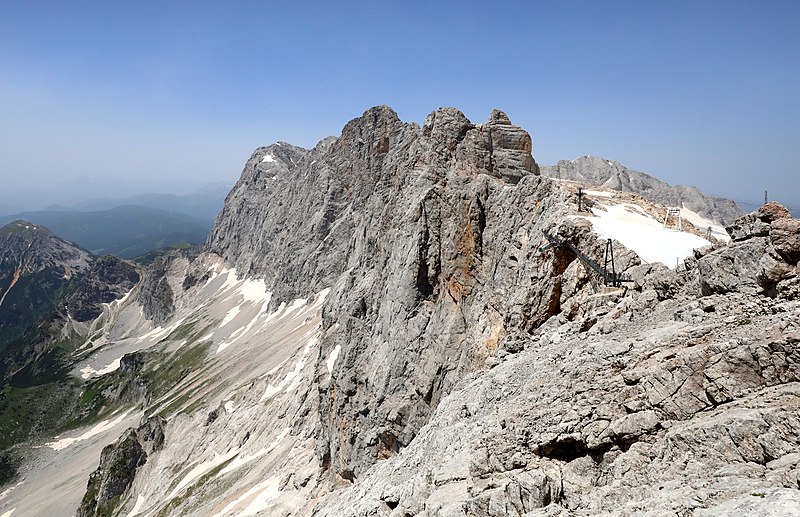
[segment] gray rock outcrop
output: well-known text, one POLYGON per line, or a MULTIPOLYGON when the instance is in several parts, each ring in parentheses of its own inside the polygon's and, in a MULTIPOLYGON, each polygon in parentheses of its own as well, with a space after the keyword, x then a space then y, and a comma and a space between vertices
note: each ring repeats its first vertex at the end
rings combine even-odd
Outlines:
POLYGON ((90 477, 86 493, 76 514, 79 517, 107 516, 112 514, 121 497, 130 486, 138 469, 147 462, 148 457, 163 446, 165 421, 161 418, 157 417, 148 419, 136 429, 129 429, 115 443, 104 448, 101 455, 99 467, 90 477))
POLYGON ((140 277, 136 267, 121 259, 108 255, 92 261, 90 266, 85 275, 81 275, 76 288, 65 300, 65 308, 70 317, 80 322, 88 322, 102 314, 102 306, 120 298, 132 289, 139 282, 140 277))
MULTIPOLYGON (((324 139, 311 151, 281 143, 257 149, 248 161, 240 179, 229 195, 209 238, 208 249, 219 254, 242 274, 269 279, 276 303, 312 292, 321 286, 330 285, 348 266, 348 249, 358 229, 365 226, 364 215, 375 213, 412 180, 420 176, 430 185, 447 180, 448 173, 460 178, 473 178, 482 173, 515 183, 528 174, 539 174, 531 153, 531 140, 527 132, 511 124, 506 114, 495 110, 486 124, 474 125, 457 109, 442 108, 430 114, 421 129, 417 124, 401 122, 394 111, 384 105, 369 110, 345 126, 340 137, 324 139)), ((370 247, 380 246, 377 235, 371 237, 370 247)))
POLYGON ((733 240, 730 246, 723 247, 701 257, 697 262, 701 292, 703 295, 720 294, 736 291, 753 295, 760 294, 774 297, 781 293, 786 298, 790 284, 782 283, 797 276, 797 262, 800 257, 800 221, 791 218, 788 211, 782 206, 773 202, 764 205, 757 210, 738 219, 727 229, 733 240))
POLYGON ((41 225, 35 225, 26 221, 19 220, 8 224, 0 229, 0 263, 10 263, 18 265, 21 273, 28 273, 37 272, 49 267, 60 268, 68 275, 86 269, 90 261, 90 254, 79 246, 60 238, 41 225))

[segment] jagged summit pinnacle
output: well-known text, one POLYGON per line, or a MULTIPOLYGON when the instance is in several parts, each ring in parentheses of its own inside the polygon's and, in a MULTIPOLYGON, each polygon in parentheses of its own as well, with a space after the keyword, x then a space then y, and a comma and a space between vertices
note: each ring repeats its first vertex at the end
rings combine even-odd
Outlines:
POLYGON ((489 117, 489 123, 502 124, 509 125, 512 123, 506 113, 498 109, 493 109, 489 117))
POLYGON ((474 124, 458 109, 450 107, 438 108, 427 116, 422 126, 401 121, 395 111, 384 105, 371 108, 347 123, 338 138, 325 138, 311 150, 280 143, 257 149, 246 164, 240 180, 232 190, 209 238, 209 247, 243 272, 276 281, 276 300, 305 293, 312 285, 325 284, 345 266, 347 253, 331 254, 333 246, 348 244, 357 221, 352 220, 364 211, 366 203, 395 190, 456 179, 461 180, 485 175, 515 185, 526 175, 538 175, 538 167, 533 159, 531 137, 525 130, 512 124, 507 116, 498 110, 494 110, 485 124, 474 124), (274 242, 294 243, 290 253, 274 246, 274 242), (287 227, 287 220, 297 220, 301 226, 287 227), (294 286, 291 292, 279 292, 290 285, 294 286), (286 282, 287 278, 298 279, 298 283, 286 282))

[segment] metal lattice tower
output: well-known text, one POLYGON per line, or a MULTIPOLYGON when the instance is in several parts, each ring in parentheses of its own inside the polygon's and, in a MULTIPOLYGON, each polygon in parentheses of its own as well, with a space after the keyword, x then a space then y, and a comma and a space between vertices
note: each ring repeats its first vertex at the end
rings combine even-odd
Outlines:
POLYGON ((608 239, 606 243, 604 257, 604 265, 601 265, 583 253, 572 243, 556 235, 551 235, 545 231, 544 236, 550 242, 546 245, 541 247, 539 251, 544 252, 553 247, 563 247, 569 250, 574 255, 584 264, 597 275, 604 285, 619 288, 624 283, 634 282, 628 275, 624 275, 616 272, 612 240, 608 239))

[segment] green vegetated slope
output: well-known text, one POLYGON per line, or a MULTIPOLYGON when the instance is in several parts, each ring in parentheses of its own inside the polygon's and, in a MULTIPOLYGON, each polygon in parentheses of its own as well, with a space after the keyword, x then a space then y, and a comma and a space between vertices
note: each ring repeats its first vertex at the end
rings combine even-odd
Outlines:
POLYGON ((23 221, 16 221, 0 228, 0 447, 1 483, 13 477, 20 456, 14 445, 42 436, 51 435, 99 417, 111 410, 113 400, 107 400, 110 386, 96 387, 97 381, 86 382, 69 374, 75 363, 74 352, 87 341, 78 329, 102 313, 103 305, 121 297, 136 285, 140 278, 136 266, 113 256, 93 257, 81 248, 56 236, 46 228, 23 221))

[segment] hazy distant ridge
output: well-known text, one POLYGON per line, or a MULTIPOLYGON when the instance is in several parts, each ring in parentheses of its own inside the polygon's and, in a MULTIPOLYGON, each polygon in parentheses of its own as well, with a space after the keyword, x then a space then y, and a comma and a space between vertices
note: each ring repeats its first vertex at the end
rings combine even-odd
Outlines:
POLYGON ((97 255, 111 254, 124 258, 132 258, 146 253, 154 249, 180 243, 199 243, 204 242, 211 227, 210 221, 164 210, 139 206, 121 206, 106 210, 84 211, 69 211, 47 210, 23 213, 0 217, 0 225, 19 219, 45 226, 61 237, 76 243, 97 255))

